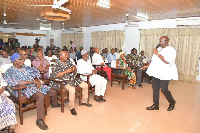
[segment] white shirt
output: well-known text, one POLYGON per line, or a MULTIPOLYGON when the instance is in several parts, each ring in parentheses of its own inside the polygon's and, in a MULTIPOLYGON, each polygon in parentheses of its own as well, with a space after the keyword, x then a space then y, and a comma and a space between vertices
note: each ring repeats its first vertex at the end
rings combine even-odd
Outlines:
POLYGON ((58 58, 54 55, 52 55, 52 57, 45 56, 44 58, 46 58, 50 65, 55 64, 55 62, 51 62, 52 58, 53 59, 57 60, 58 58))
MULTIPOLYGON (((77 72, 81 74, 88 74, 92 74, 92 70, 94 70, 94 68, 91 63, 90 60, 87 60, 87 62, 82 59, 79 59, 77 63, 77 72)), ((85 81, 87 81, 87 76, 83 76, 81 75, 80 78, 85 81)))
POLYGON ((170 46, 168 46, 160 50, 158 50, 158 54, 161 54, 164 58, 169 64, 164 63, 155 53, 152 57, 152 60, 147 70, 147 74, 150 76, 152 76, 161 80, 169 80, 173 79, 174 80, 178 80, 178 75, 176 66, 175 61, 176 56, 176 52, 174 48, 170 46))
POLYGON ((26 66, 30 66, 31 68, 31 61, 28 59, 26 59, 24 63, 26 66))
POLYGON ((104 61, 101 55, 96 53, 94 53, 92 57, 92 64, 95 65, 101 65, 99 64, 104 63, 104 61))
POLYGON ((116 51, 114 54, 115 54, 117 59, 119 59, 119 55, 116 51))

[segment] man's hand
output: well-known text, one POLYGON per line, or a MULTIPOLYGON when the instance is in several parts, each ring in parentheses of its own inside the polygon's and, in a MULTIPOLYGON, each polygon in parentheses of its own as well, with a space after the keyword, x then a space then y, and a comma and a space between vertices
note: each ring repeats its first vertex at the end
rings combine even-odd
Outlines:
POLYGON ((39 89, 41 89, 41 82, 39 80, 35 80, 33 83, 37 85, 35 86, 39 89))
POLYGON ((97 74, 97 70, 95 69, 93 70, 92 71, 93 74, 97 74))
POLYGON ((103 61, 101 64, 101 65, 105 65, 103 61))
POLYGON ((158 54, 158 50, 155 48, 154 47, 153 52, 157 55, 158 54))
POLYGON ((148 68, 149 65, 146 65, 144 66, 140 69, 145 70, 147 68, 148 68))

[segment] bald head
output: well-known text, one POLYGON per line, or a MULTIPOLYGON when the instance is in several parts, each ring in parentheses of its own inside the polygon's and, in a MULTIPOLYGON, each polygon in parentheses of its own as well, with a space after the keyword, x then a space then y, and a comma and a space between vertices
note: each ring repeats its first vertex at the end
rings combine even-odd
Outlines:
POLYGON ((95 48, 95 53, 99 54, 99 48, 95 48))
POLYGON ((66 51, 62 51, 60 52, 59 53, 60 61, 62 62, 66 62, 67 61, 69 57, 69 53, 66 51))
POLYGON ((162 48, 166 47, 167 45, 168 47, 169 38, 167 36, 163 36, 159 39, 159 43, 160 43, 162 48))

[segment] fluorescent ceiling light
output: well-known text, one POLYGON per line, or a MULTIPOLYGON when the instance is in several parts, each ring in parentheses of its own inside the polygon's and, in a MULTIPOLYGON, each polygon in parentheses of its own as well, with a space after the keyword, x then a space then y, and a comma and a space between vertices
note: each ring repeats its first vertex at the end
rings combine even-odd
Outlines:
POLYGON ((97 4, 102 7, 106 8, 110 8, 110 0, 99 0, 97 4))

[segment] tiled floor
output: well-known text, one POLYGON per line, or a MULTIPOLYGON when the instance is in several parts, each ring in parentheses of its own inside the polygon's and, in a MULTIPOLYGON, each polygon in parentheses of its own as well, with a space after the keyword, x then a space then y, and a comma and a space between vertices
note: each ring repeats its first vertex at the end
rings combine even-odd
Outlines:
POLYGON ((121 85, 115 85, 112 87, 110 87, 110 82, 108 82, 106 93, 105 97, 107 101, 106 103, 98 103, 93 100, 94 93, 90 94, 90 103, 94 106, 90 108, 82 106, 78 106, 78 98, 76 101, 76 110, 78 114, 77 116, 72 116, 69 110, 68 103, 65 104, 65 112, 61 114, 60 108, 48 108, 48 114, 45 120, 46 124, 50 127, 47 131, 43 131, 38 128, 35 123, 36 119, 36 110, 29 111, 24 113, 24 125, 20 125, 19 122, 18 111, 16 112, 18 124, 15 131, 17 133, 84 133, 200 133, 200 83, 186 83, 179 81, 170 81, 169 87, 171 92, 176 101, 176 105, 174 110, 170 112, 167 111, 168 105, 169 105, 163 94, 161 92, 160 99, 160 110, 152 111, 147 111, 145 108, 148 106, 152 105, 152 89, 151 85, 147 84, 143 84, 143 88, 136 87, 136 90, 131 90, 127 89, 123 90, 121 89, 121 85))

